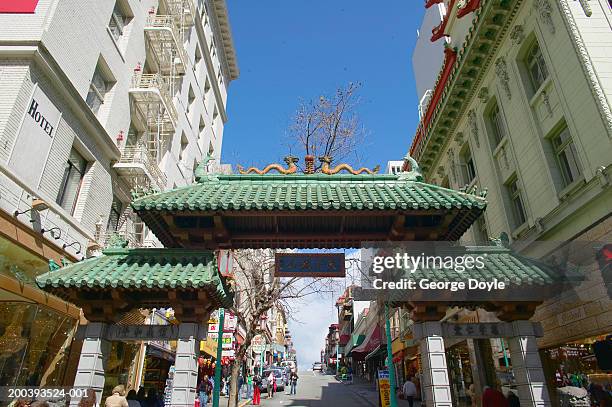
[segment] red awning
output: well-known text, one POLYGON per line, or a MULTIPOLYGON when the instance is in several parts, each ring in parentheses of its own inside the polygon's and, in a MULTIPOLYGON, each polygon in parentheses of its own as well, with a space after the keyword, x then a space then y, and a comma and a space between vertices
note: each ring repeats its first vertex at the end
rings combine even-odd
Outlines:
POLYGON ((341 346, 345 346, 349 341, 351 337, 351 335, 350 335, 342 334, 344 335, 340 335, 339 341, 339 345, 341 346))
POLYGON ((375 324, 369 331, 361 345, 351 350, 351 354, 353 355, 357 353, 366 354, 370 353, 380 345, 381 345, 382 341, 381 329, 379 325, 375 324))

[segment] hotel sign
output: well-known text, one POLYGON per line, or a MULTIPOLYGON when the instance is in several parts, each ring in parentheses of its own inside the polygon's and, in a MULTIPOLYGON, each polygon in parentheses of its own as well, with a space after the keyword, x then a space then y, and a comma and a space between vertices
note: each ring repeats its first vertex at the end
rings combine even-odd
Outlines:
POLYGON ((345 257, 344 253, 275 253, 275 277, 345 277, 345 257))
POLYGON ((9 166, 33 188, 37 188, 50 152, 53 141, 56 135, 58 125, 62 115, 60 111, 40 88, 36 86, 25 108, 21 125, 16 137, 9 160, 9 166))

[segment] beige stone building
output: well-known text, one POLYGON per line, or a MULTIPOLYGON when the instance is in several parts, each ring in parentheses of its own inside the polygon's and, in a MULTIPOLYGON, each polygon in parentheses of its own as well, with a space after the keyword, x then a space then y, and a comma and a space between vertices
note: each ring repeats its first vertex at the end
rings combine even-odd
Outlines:
POLYGON ((489 0, 454 1, 430 0, 428 6, 444 2, 447 15, 433 31, 432 42, 445 41, 444 62, 410 150, 411 154, 419 163, 427 181, 451 188, 487 189, 488 206, 484 215, 463 237, 464 241, 480 242, 507 232, 514 249, 522 254, 539 257, 549 255, 553 250, 570 251, 570 263, 587 277, 577 290, 562 293, 539 306, 534 317, 543 324, 544 336, 538 343, 548 379, 554 378, 555 370, 590 373, 594 379, 611 380, 599 371, 589 350, 595 342, 612 332, 612 303, 596 257, 599 249, 610 242, 612 226, 612 117, 610 101, 612 97, 612 10, 608 1, 530 0, 493 1, 489 0), (594 363, 573 363, 570 358, 594 363))

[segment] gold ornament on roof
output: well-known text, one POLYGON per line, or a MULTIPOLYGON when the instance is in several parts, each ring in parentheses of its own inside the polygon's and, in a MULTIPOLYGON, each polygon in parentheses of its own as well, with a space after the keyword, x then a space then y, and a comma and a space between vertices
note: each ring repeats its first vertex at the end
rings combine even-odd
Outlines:
POLYGON ((251 167, 245 170, 241 165, 237 165, 238 170, 240 174, 248 174, 253 173, 261 175, 266 174, 271 170, 275 170, 284 175, 291 174, 297 172, 297 167, 298 157, 288 156, 284 158, 285 163, 289 166, 285 168, 280 164, 276 163, 267 165, 263 170, 261 170, 255 167, 251 167))
POLYGON ((378 173, 381 165, 377 165, 374 169, 370 169, 363 167, 357 170, 353 169, 349 164, 344 163, 340 164, 333 168, 330 167, 332 160, 332 158, 328 156, 323 156, 318 158, 322 165, 321 172, 328 175, 332 175, 338 173, 343 170, 347 171, 354 175, 358 175, 363 173, 372 174, 378 173))

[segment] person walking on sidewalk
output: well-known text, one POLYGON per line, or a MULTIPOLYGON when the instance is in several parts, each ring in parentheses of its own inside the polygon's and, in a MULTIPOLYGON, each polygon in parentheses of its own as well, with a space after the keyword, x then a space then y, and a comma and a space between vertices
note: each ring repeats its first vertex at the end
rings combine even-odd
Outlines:
POLYGON ((253 396, 253 377, 251 373, 249 372, 246 377, 247 391, 246 397, 247 399, 251 399, 253 396))
POLYGON ((298 376, 294 369, 291 373, 290 380, 290 384, 291 388, 290 393, 292 395, 296 395, 296 391, 298 376))
POLYGON ((274 376, 272 372, 270 372, 267 378, 267 394, 268 392, 267 398, 272 398, 273 396, 273 388, 274 376))
POLYGON ((262 382, 260 376, 256 375, 253 380, 254 384, 253 399, 252 404, 255 405, 259 405, 261 396, 260 395, 260 387, 262 382))
POLYGON ((414 403, 414 398, 416 397, 417 393, 416 385, 412 382, 412 377, 409 377, 403 385, 402 388, 402 392, 408 403, 410 407, 413 407, 414 403))

